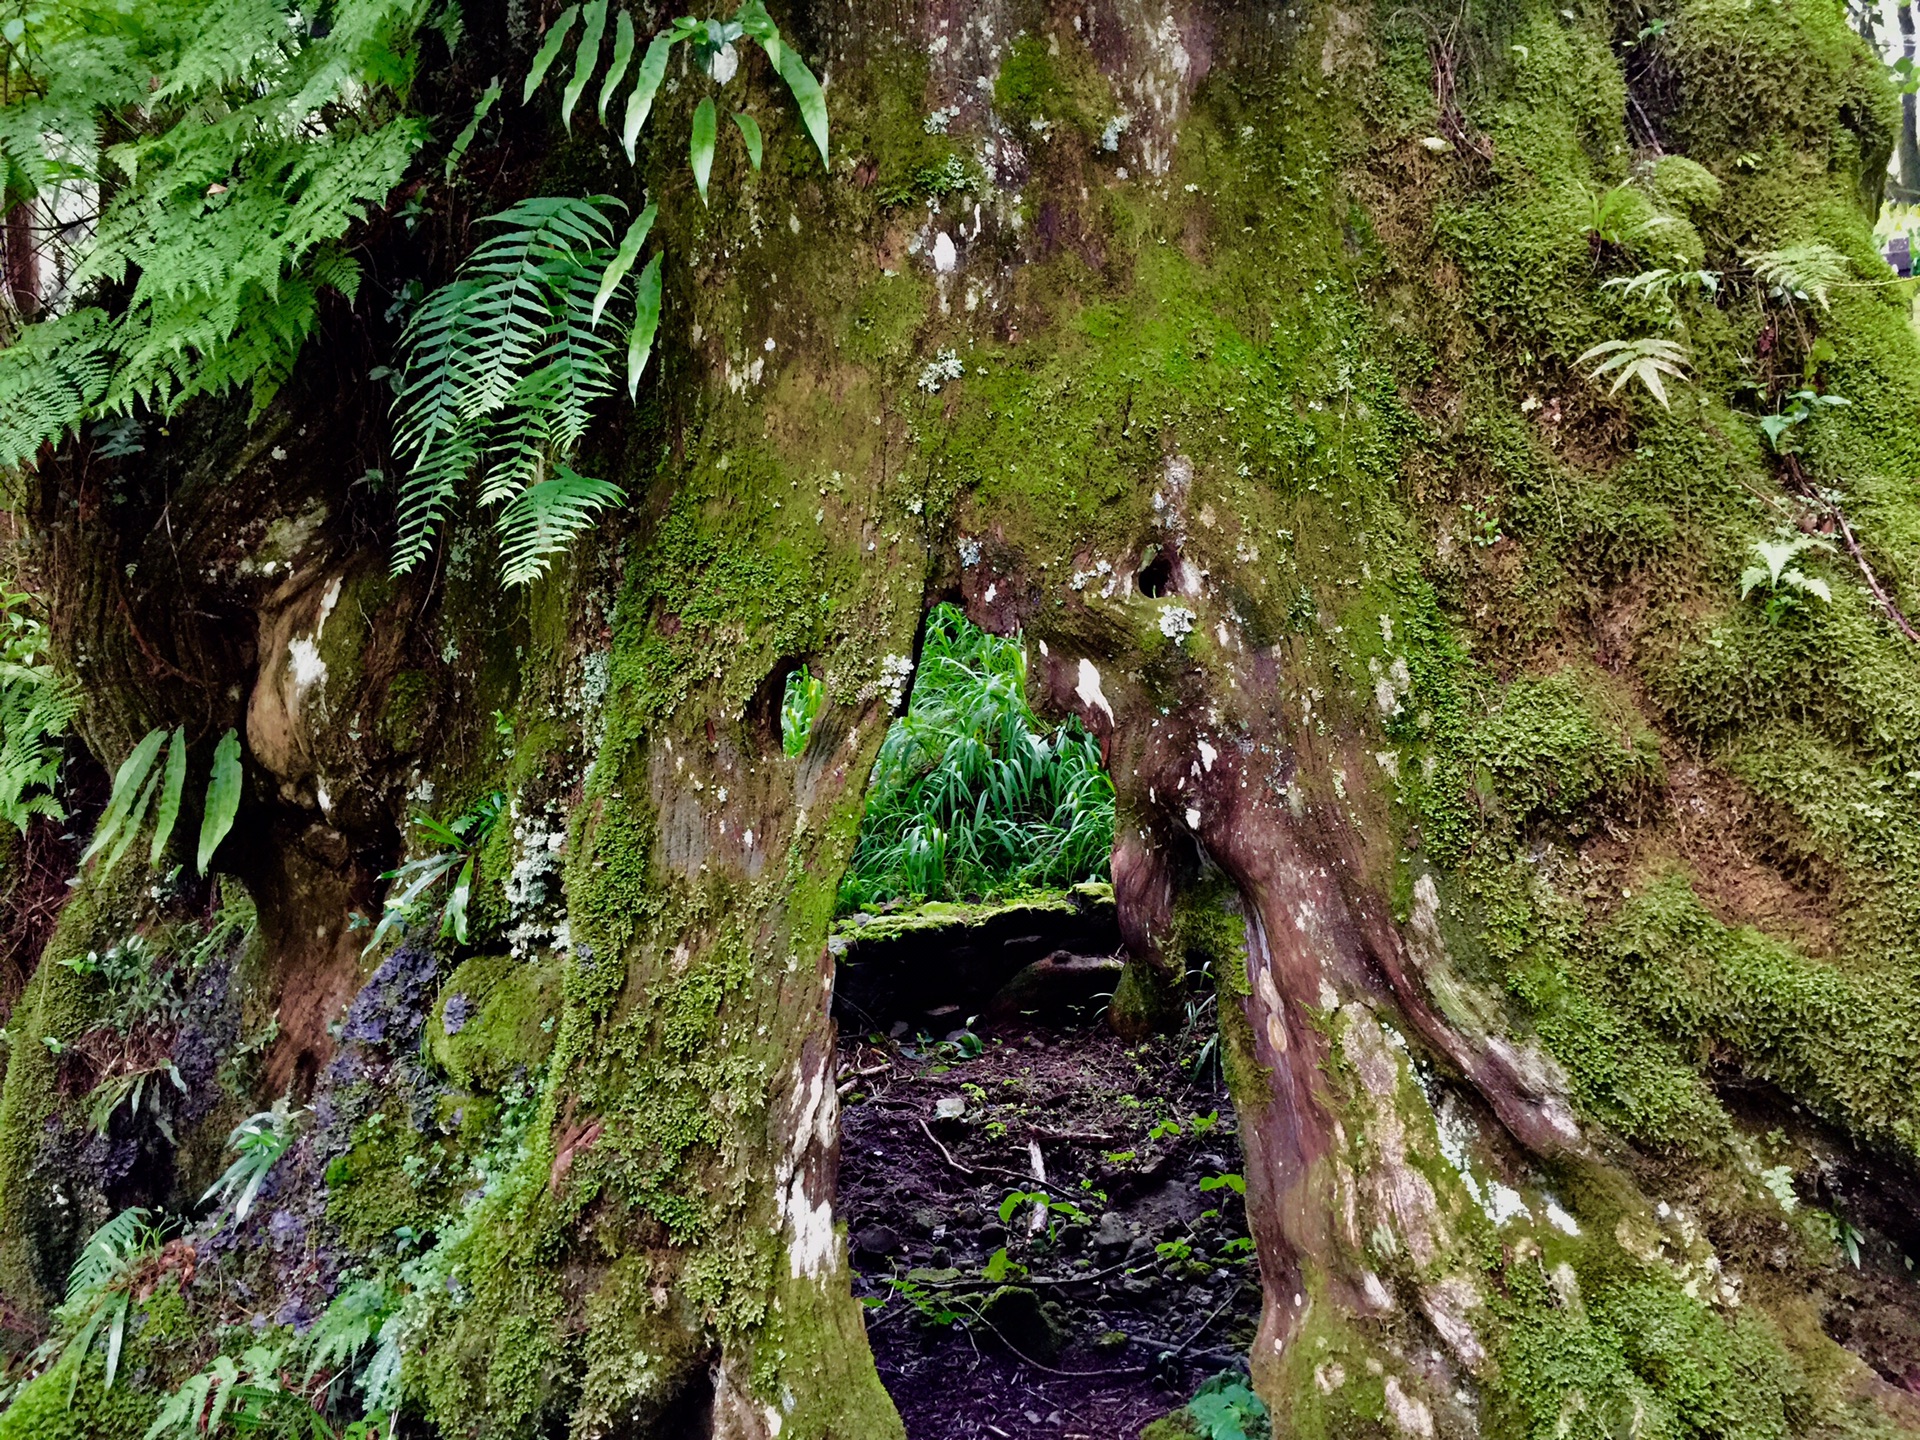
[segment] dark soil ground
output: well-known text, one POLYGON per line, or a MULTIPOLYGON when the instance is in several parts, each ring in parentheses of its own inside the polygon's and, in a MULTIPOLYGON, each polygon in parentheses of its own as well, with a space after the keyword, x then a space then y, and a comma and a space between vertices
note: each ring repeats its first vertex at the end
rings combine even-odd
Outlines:
MULTIPOLYGON (((1098 982, 1056 953, 1050 984, 1020 991, 1025 1013, 1002 1002, 969 1028, 960 1012, 915 1015, 874 1029, 885 1017, 843 1015, 840 1066, 844 1099, 839 1189, 876 1361, 913 1440, 1061 1437, 1132 1440, 1144 1425, 1178 1407, 1206 1377, 1239 1365, 1258 1321, 1259 1291, 1240 1198, 1219 1176, 1240 1177, 1234 1121, 1207 1038, 1215 1028, 1209 1002, 1184 1034, 1128 1046, 1099 1022, 1098 982), (1031 1200, 1007 1197, 1045 1191, 1052 1204, 1043 1216, 1031 1200)), ((929 941, 916 963, 937 968, 942 945, 929 941)))

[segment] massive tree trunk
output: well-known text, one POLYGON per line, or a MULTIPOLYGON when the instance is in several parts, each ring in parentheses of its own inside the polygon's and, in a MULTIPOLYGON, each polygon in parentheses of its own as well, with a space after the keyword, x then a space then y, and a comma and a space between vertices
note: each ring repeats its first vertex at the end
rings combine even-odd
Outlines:
MULTIPOLYGON (((663 360, 636 412, 606 417, 593 457, 631 504, 530 592, 501 592, 480 523, 457 525, 428 576, 386 579, 383 497, 346 481, 383 465, 382 323, 335 315, 267 418, 193 412, 131 462, 75 448, 41 470, 32 524, 64 658, 88 690, 87 742, 108 768, 149 725, 244 729, 251 790, 231 868, 259 906, 260 939, 232 973, 235 1035, 278 1027, 249 1084, 315 1107, 274 1201, 310 1229, 313 1259, 274 1299, 314 1304, 427 1215, 438 1245, 406 1275, 406 1412, 419 1433, 884 1438, 901 1430, 870 1359, 833 1205, 837 1123, 827 933, 876 747, 903 694, 923 610, 942 597, 1032 647, 1035 702, 1094 731, 1120 795, 1113 881, 1130 958, 1113 1022, 1138 1034, 1166 1021, 1194 985, 1217 984, 1266 1308, 1250 1367, 1279 1434, 1756 1435, 1920 1426, 1889 1352, 1843 1349, 1818 1323, 1847 1266, 1806 1207, 1865 1237, 1879 1304, 1912 1309, 1898 1202, 1920 1145, 1912 982, 1917 656, 1890 616, 1919 586, 1920 351, 1869 237, 1898 109, 1839 8, 1682 5, 1630 96, 1616 55, 1645 44, 1637 11, 1528 2, 1455 10, 1143 0, 947 5, 837 0, 780 17, 828 80, 835 158, 823 177, 793 122, 772 126, 766 172, 721 175, 704 210, 670 154, 646 165, 672 254, 663 360), (359 953, 411 812, 450 817, 496 789, 509 807, 482 853, 470 944, 359 953), (1668 309, 1601 283, 1655 268, 1715 272, 1719 290, 1680 309, 1690 378, 1606 391, 1575 360, 1598 342, 1667 334, 1668 309), (1749 543, 1797 526, 1837 541, 1798 560, 1832 595, 1741 599, 1749 543), (1750 254, 1810 240, 1836 247, 1849 279, 1814 299, 1754 279, 1750 254), (1796 387, 1844 395, 1785 462, 1752 429, 1796 387), (825 679, 829 704, 803 755, 781 753, 780 693, 799 664, 825 679), (1629 105, 1667 156, 1630 148, 1629 105), (442 1178, 484 1151, 484 1184, 442 1178)), ((235 1098, 126 1177, 94 1178, 55 1142, 80 1102, 40 1034, 72 1040, 94 1002, 64 960, 206 898, 84 882, 16 1013, 0 1133, 0 1285, 30 1329, 88 1226, 130 1199, 186 1207, 218 1172, 235 1098)), ((483 196, 438 193, 430 281, 459 259, 462 222, 528 193, 640 190, 596 128, 535 106, 511 119, 483 196)), ((475 12, 454 90, 527 55, 530 24, 475 12)), ((378 225, 367 243, 385 285, 419 277, 404 234, 378 225)))

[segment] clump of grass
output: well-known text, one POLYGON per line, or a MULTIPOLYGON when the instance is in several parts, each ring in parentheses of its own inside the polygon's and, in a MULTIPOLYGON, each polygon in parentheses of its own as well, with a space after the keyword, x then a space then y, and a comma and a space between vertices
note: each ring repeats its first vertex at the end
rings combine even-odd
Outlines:
POLYGON ((1114 793, 1094 740, 1075 719, 1047 732, 1026 702, 1026 652, 1020 639, 995 637, 972 624, 952 605, 933 610, 908 711, 891 725, 871 775, 866 810, 851 866, 838 894, 841 913, 898 901, 981 899, 1107 876, 1113 837, 1114 793))

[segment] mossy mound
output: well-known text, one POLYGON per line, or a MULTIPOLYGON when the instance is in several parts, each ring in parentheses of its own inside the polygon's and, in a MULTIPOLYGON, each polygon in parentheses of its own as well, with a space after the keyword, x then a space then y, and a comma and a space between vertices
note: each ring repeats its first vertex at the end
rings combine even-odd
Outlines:
POLYGON ((445 985, 427 1027, 427 1042, 433 1058, 457 1084, 474 1091, 497 1092, 518 1074, 539 1069, 552 1049, 555 1018, 560 1012, 562 967, 558 960, 527 964, 509 956, 484 956, 467 960, 458 967, 445 985))

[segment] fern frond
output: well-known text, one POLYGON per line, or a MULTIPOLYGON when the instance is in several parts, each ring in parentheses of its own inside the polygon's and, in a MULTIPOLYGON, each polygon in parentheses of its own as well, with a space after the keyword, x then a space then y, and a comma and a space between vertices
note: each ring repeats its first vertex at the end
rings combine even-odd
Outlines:
POLYGON ((395 113, 411 75, 413 38, 430 8, 421 0, 341 0, 315 11, 280 0, 150 0, 140 5, 57 5, 25 12, 9 31, 10 64, 29 66, 16 97, 0 108, 0 143, 12 195, 81 187, 102 197, 91 235, 68 249, 68 294, 126 289, 112 316, 89 310, 87 344, 75 344, 70 316, 27 327, 0 365, 0 464, 22 464, 84 419, 152 407, 166 414, 196 396, 249 389, 257 410, 283 382, 313 326, 319 288, 353 293, 359 273, 337 242, 385 199, 427 139, 423 121, 395 113))
POLYGON ((397 1304, 397 1297, 378 1279, 364 1279, 342 1289, 304 1338, 309 1357, 304 1378, 309 1381, 320 1371, 340 1369, 348 1365, 372 1341, 397 1304))
POLYGON ((495 522, 501 539, 502 578, 510 585, 528 584, 546 571, 554 555, 564 550, 601 510, 624 501, 624 492, 612 483, 579 474, 563 464, 554 476, 527 487, 507 505, 495 522))
POLYGON ((401 574, 424 558, 461 485, 479 470, 481 504, 505 506, 499 520, 508 543, 509 583, 520 583, 543 570, 559 536, 571 537, 607 499, 593 488, 606 482, 555 483, 589 426, 592 407, 616 389, 617 337, 594 326, 604 278, 617 257, 608 198, 535 197, 487 219, 497 229, 463 264, 457 278, 425 299, 402 334, 407 376, 396 399, 395 444, 410 466, 399 495, 400 533, 392 567, 401 574))
POLYGON ((1745 257, 1756 277, 1765 285, 1792 298, 1817 303, 1822 310, 1828 309, 1831 290, 1848 282, 1851 271, 1847 257, 1831 245, 1815 240, 1768 251, 1750 253, 1745 257))
POLYGON ((1597 381, 1612 372, 1614 378, 1608 394, 1617 394, 1629 380, 1638 380, 1664 408, 1669 407, 1662 376, 1681 377, 1688 357, 1685 348, 1677 343, 1655 337, 1644 337, 1636 340, 1616 339, 1600 343, 1577 357, 1576 365, 1592 364, 1587 377, 1597 381))
POLYGON ((98 1298, 141 1252, 152 1230, 145 1221, 149 1211, 140 1207, 131 1207, 120 1212, 99 1227, 87 1241, 69 1272, 66 1305, 73 1306, 88 1304, 98 1298))
POLYGON ((29 464, 43 447, 77 428, 107 390, 113 365, 107 342, 111 324, 103 311, 90 308, 26 327, 12 344, 0 349, 0 469, 29 464))

